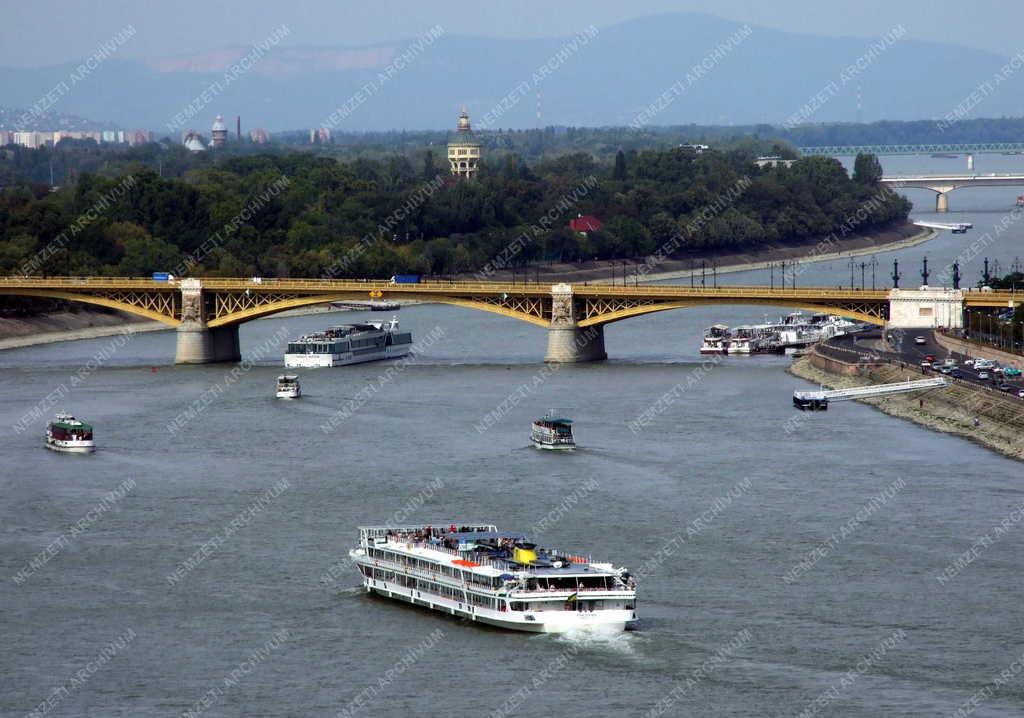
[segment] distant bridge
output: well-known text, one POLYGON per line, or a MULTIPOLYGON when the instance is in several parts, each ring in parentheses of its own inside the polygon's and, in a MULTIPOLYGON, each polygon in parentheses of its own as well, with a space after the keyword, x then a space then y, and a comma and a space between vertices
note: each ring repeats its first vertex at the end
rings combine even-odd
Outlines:
POLYGON ((837 145, 797 148, 802 155, 854 156, 858 154, 895 155, 1009 153, 1024 153, 1024 142, 991 142, 989 143, 970 143, 952 144, 948 143, 918 144, 845 145, 837 145))
POLYGON ((927 189, 937 193, 936 200, 936 212, 948 212, 948 193, 961 187, 978 186, 1024 186, 1024 174, 1016 173, 993 174, 935 175, 911 175, 882 177, 881 184, 896 188, 914 188, 927 189))
POLYGON ((960 327, 964 306, 1007 308, 1024 300, 1024 293, 947 290, 867 290, 811 287, 794 289, 730 286, 714 288, 667 285, 614 286, 606 284, 558 284, 487 282, 431 281, 415 284, 395 284, 380 280, 277 279, 182 279, 162 282, 146 278, 81 277, 0 277, 0 295, 55 298, 104 306, 163 322, 178 331, 176 361, 181 364, 239 360, 238 324, 299 307, 330 302, 360 300, 417 300, 443 303, 491 312, 548 328, 547 362, 589 361, 606 358, 603 325, 635 316, 685 307, 738 304, 780 306, 833 313, 879 325, 960 327))

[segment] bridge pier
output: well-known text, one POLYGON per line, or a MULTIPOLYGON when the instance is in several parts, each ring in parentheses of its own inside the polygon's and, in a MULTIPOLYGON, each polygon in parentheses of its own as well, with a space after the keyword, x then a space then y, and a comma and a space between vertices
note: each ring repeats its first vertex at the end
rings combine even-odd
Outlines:
POLYGON ((548 345, 544 361, 551 363, 574 363, 606 360, 608 355, 605 350, 603 326, 591 326, 582 329, 575 325, 564 327, 553 327, 548 330, 548 345))
POLYGON ((182 320, 177 329, 176 364, 197 364, 240 361, 240 350, 237 324, 210 329, 206 324, 201 282, 197 279, 182 279, 179 285, 182 296, 182 320))
POLYGON ((548 345, 544 362, 559 363, 572 363, 607 360, 604 342, 603 325, 594 325, 584 328, 579 327, 572 288, 569 284, 560 283, 552 287, 552 318, 548 333, 548 345))
POLYGON ((936 198, 936 207, 935 209, 936 213, 944 213, 948 212, 948 195, 944 192, 938 192, 936 198))
POLYGON ((227 362, 241 361, 238 329, 237 325, 209 328, 203 322, 187 321, 177 327, 176 364, 197 364, 227 362))

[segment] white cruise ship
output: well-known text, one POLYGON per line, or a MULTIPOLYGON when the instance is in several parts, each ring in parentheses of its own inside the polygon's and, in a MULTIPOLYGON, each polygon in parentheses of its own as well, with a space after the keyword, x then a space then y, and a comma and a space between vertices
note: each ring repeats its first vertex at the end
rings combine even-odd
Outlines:
POLYGON ((412 334, 398 332, 398 319, 394 318, 389 322, 374 322, 344 325, 329 328, 321 332, 305 335, 289 343, 284 358, 284 365, 289 368, 308 367, 332 367, 402 357, 410 352, 412 344, 412 334))
POLYGON ((559 633, 586 627, 622 630, 637 620, 635 581, 625 569, 530 544, 524 534, 497 530, 494 524, 450 525, 443 527, 424 525, 401 527, 360 527, 359 545, 348 554, 362 572, 365 591, 451 615, 507 629, 532 632, 559 633))

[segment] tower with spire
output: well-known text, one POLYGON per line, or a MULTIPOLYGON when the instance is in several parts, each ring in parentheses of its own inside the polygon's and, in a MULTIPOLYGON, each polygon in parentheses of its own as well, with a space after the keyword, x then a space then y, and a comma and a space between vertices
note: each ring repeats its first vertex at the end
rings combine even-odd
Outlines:
POLYGON ((458 118, 456 135, 448 144, 448 157, 452 175, 460 177, 472 178, 476 175, 480 158, 480 143, 474 136, 472 132, 468 113, 464 108, 458 118))

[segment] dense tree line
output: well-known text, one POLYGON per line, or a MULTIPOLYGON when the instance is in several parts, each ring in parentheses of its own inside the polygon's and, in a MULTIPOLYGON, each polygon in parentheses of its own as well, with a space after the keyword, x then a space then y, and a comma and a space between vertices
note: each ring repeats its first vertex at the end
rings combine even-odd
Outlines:
POLYGON ((856 230, 864 232, 907 218, 909 202, 878 189, 878 160, 860 157, 853 178, 836 159, 809 156, 787 166, 756 167, 749 147, 699 153, 687 149, 618 151, 604 159, 585 152, 546 156, 531 164, 512 152, 487 159, 475 180, 457 181, 447 175, 444 147, 345 162, 311 152, 204 153, 197 157, 153 144, 110 158, 95 173, 83 172, 72 183, 52 192, 46 184, 16 181, 0 189, 0 273, 15 273, 29 266, 32 273, 138 275, 183 269, 197 276, 346 276, 385 277, 400 271, 439 275, 476 271, 514 245, 516 262, 625 258, 649 255, 668 243, 681 255, 753 248, 769 244, 806 242, 841 228, 865 206, 870 210, 856 230), (596 215, 605 226, 584 236, 570 230, 567 223, 578 214, 596 215), (154 170, 145 153, 160 156, 164 177, 154 170))

